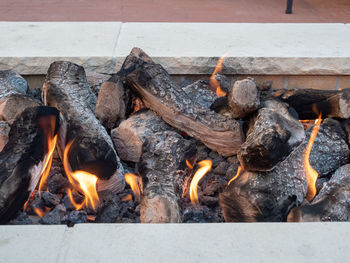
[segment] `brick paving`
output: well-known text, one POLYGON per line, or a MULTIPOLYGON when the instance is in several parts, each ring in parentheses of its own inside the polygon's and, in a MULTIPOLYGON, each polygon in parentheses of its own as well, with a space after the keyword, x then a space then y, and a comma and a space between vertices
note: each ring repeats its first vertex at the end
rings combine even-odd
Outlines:
POLYGON ((331 22, 350 23, 350 0, 294 0, 293 13, 292 15, 285 14, 286 4, 286 0, 147 0, 36 0, 0 0, 0 21, 111 21, 134 22, 261 22, 331 22))

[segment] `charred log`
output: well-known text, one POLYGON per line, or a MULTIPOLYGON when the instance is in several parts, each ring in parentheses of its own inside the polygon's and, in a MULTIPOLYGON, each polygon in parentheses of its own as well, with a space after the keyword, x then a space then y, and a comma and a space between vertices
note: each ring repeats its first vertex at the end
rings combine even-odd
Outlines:
POLYGON ((59 123, 59 113, 56 108, 42 106, 38 107, 28 108, 22 112, 12 125, 9 136, 9 141, 0 153, 0 222, 5 223, 12 219, 20 209, 22 209, 24 204, 28 198, 30 193, 34 190, 40 179, 40 173, 48 150, 45 146, 45 130, 44 122, 49 121, 53 118, 55 122, 55 129, 54 134, 57 134, 59 123))
MULTIPOLYGON (((310 134, 310 130, 306 132, 306 139, 283 161, 277 165, 269 172, 242 172, 226 189, 219 197, 219 202, 224 214, 225 221, 232 222, 273 221, 285 221, 291 209, 295 206, 300 206, 304 200, 307 190, 307 179, 304 171, 303 158, 303 153, 309 139, 310 134)), ((311 166, 321 175, 327 175, 348 162, 349 150, 339 123, 333 120, 327 120, 322 124, 311 151, 310 160, 311 166)))
POLYGON ((331 221, 350 221, 350 164, 348 164, 339 168, 321 190, 311 204, 307 204, 303 206, 294 208, 290 213, 288 217, 288 222, 308 222, 331 221))
POLYGON ((346 119, 350 117, 350 89, 346 89, 339 91, 308 89, 298 89, 296 90, 278 90, 273 92, 266 97, 269 98, 278 98, 285 102, 286 102, 298 112, 300 119, 316 119, 319 113, 322 113, 322 117, 330 117, 346 119))
POLYGON ((182 88, 189 97, 197 103, 203 107, 209 109, 214 102, 217 98, 217 96, 211 89, 208 80, 199 80, 187 86, 182 88))
POLYGON ((69 62, 59 61, 51 64, 46 77, 43 87, 43 98, 46 105, 55 106, 63 115, 64 122, 59 133, 58 147, 61 159, 66 143, 74 140, 68 155, 68 159, 73 171, 78 170, 83 170, 96 175, 101 180, 98 180, 98 190, 113 189, 113 191, 118 192, 124 188, 123 168, 117 155, 113 147, 112 141, 105 129, 96 118, 94 114, 96 99, 87 82, 84 69, 77 65, 69 62))
POLYGON ((140 173, 145 180, 145 185, 141 202, 140 213, 140 219, 142 223, 172 223, 181 222, 181 212, 179 204, 181 193, 181 188, 182 184, 181 177, 181 172, 186 169, 185 159, 189 159, 195 155, 196 151, 195 145, 191 141, 183 139, 180 135, 173 131, 164 131, 151 134, 144 147, 141 162, 141 168, 140 173))
POLYGON ((122 160, 126 161, 139 162, 143 152, 143 148, 146 143, 150 137, 153 133, 162 131, 171 130, 172 128, 168 125, 157 115, 153 112, 149 110, 145 110, 135 114, 122 122, 117 128, 112 130, 111 135, 119 156, 122 160))
POLYGON ((241 118, 245 117, 259 108, 260 104, 260 93, 253 79, 248 78, 240 81, 236 81, 233 86, 233 88, 229 91, 228 98, 228 104, 230 107, 231 116, 234 118, 241 118))
POLYGON ((256 118, 251 121, 252 125, 249 129, 247 139, 242 145, 237 156, 244 170, 249 171, 269 171, 277 164, 288 156, 296 146, 297 146, 304 140, 305 136, 303 125, 291 115, 286 105, 278 101, 266 101, 263 108, 260 109, 256 118))
POLYGON ((209 148, 216 151, 225 156, 235 155, 243 140, 243 133, 240 125, 236 120, 222 116, 197 104, 177 85, 173 82, 168 74, 161 65, 154 63, 140 48, 134 48, 126 59, 121 70, 126 77, 127 84, 137 91, 146 106, 153 110, 162 117, 163 120, 172 126, 203 142, 209 148))

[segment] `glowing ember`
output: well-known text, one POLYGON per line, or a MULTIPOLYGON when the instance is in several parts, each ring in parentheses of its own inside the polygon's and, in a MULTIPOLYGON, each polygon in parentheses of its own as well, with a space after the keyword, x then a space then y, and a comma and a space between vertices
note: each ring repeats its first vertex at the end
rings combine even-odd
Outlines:
POLYGON ((220 58, 217 64, 213 73, 210 78, 210 85, 212 90, 215 90, 218 97, 222 97, 226 95, 226 91, 225 93, 221 88, 219 83, 218 80, 216 80, 215 76, 216 74, 221 72, 222 70, 222 65, 223 61, 226 56, 226 54, 220 58))
POLYGON ((38 190, 40 195, 46 183, 46 181, 48 177, 52 162, 53 157, 53 153, 56 145, 57 139, 57 133, 54 137, 55 126, 56 122, 56 117, 54 116, 50 116, 50 118, 46 117, 47 118, 44 117, 40 118, 39 122, 39 126, 43 129, 44 133, 44 138, 48 139, 44 142, 45 150, 45 152, 47 152, 41 172, 41 176, 38 190))
POLYGON ((67 145, 64 151, 63 165, 66 174, 69 181, 73 186, 76 189, 84 195, 84 200, 82 204, 77 204, 75 203, 71 193, 68 192, 73 205, 75 204, 76 209, 80 209, 84 206, 90 207, 95 210, 99 202, 99 198, 98 196, 96 187, 98 178, 97 176, 84 171, 78 170, 74 172, 72 170, 68 160, 68 156, 69 150, 73 142, 74 141, 70 141, 67 145))
POLYGON ((132 200, 132 195, 130 194, 128 194, 122 198, 121 199, 122 202, 127 202, 132 200))
POLYGON ((129 185, 133 192, 136 200, 137 200, 139 203, 141 199, 141 195, 140 184, 142 188, 142 181, 141 177, 138 176, 134 174, 130 173, 127 173, 124 175, 126 183, 129 185))
POLYGON ((197 189, 199 181, 202 179, 205 174, 211 170, 212 165, 212 161, 210 160, 204 160, 198 163, 200 167, 196 172, 194 175, 190 185, 190 198, 191 202, 193 205, 197 205, 198 203, 198 198, 197 189))
POLYGON ((235 176, 233 178, 232 177, 228 183, 229 186, 230 184, 230 183, 234 181, 241 173, 243 170, 241 166, 238 166, 237 172, 235 176))
POLYGON ((308 183, 308 188, 306 196, 306 200, 311 201, 313 199, 316 194, 316 181, 318 177, 318 173, 312 168, 309 162, 309 159, 313 144, 320 128, 321 122, 321 113, 318 118, 315 122, 315 125, 311 133, 309 141, 305 149, 303 159, 304 166, 307 179, 308 183))
POLYGON ((187 160, 186 159, 186 164, 188 168, 192 170, 193 169, 193 165, 187 160))

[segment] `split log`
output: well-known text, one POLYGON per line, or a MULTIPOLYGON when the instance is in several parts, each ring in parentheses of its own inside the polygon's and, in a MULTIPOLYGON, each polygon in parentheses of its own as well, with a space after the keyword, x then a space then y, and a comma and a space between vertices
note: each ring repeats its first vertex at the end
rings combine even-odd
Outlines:
POLYGON ((296 146, 297 146, 305 139, 305 132, 302 124, 290 114, 286 104, 274 100, 264 102, 264 107, 259 110, 257 117, 251 121, 252 125, 249 129, 247 139, 242 145, 237 156, 244 170, 249 171, 269 171, 277 164, 288 156, 296 146))
POLYGON ((95 112, 96 117, 100 120, 101 124, 107 129, 111 129, 115 127, 117 121, 125 118, 126 108, 123 98, 124 96, 124 90, 123 85, 121 81, 117 83, 109 82, 105 82, 101 84, 101 87, 98 95, 95 112))
POLYGON ((142 155, 144 146, 149 139, 152 134, 156 132, 171 130, 172 128, 168 125, 157 115, 153 112, 149 110, 145 110, 137 113, 120 123, 120 125, 116 128, 111 131, 112 139, 117 150, 118 154, 122 160, 134 162, 138 163, 142 155))
POLYGON ((163 120, 172 126, 203 142, 207 147, 225 156, 230 156, 236 154, 240 145, 242 144, 244 136, 240 125, 236 120, 222 116, 195 103, 178 85, 173 82, 168 74, 162 66, 153 62, 140 48, 134 48, 126 59, 121 70, 126 77, 126 83, 136 91, 142 99, 145 105, 153 110, 162 117, 163 120))
POLYGON ((347 141, 350 146, 350 119, 348 119, 343 122, 342 123, 343 128, 347 137, 347 141))
MULTIPOLYGON (((303 154, 311 133, 309 129, 306 133, 306 139, 283 161, 277 165, 272 171, 266 172, 253 172, 243 171, 219 196, 219 202, 224 214, 225 221, 230 222, 274 221, 285 221, 290 211, 290 209, 303 203, 307 190, 307 179, 304 171, 303 158, 303 154)), ((345 142, 344 135, 338 122, 333 120, 326 120, 321 126, 311 151, 310 158, 310 165, 321 175, 327 175, 348 162, 349 148, 345 142)))
POLYGON ((103 82, 108 81, 108 80, 111 76, 107 74, 103 74, 89 71, 86 71, 86 77, 89 85, 92 90, 97 97, 101 86, 103 82))
POLYGON ((332 90, 301 89, 294 90, 278 90, 273 92, 266 97, 269 98, 278 98, 283 101, 287 103, 297 111, 300 119, 316 119, 319 113, 322 113, 322 117, 330 117, 346 119, 350 117, 350 89, 345 89, 340 91, 332 90))
POLYGON ((243 118, 247 116, 258 109, 260 105, 260 93, 254 80, 250 78, 234 82, 233 88, 229 91, 228 98, 228 104, 230 108, 231 116, 234 118, 243 118))
POLYGON ((196 153, 196 148, 194 143, 181 137, 180 135, 173 131, 163 131, 154 133, 150 135, 144 147, 144 151, 142 155, 140 173, 146 183, 143 192, 140 209, 140 219, 142 223, 176 223, 181 222, 181 211, 179 203, 181 199, 182 177, 181 171, 186 169, 185 161, 192 158, 196 153))
POLYGON ((5 71, 0 71, 0 119, 9 123, 12 124, 17 117, 22 112, 27 108, 31 107, 40 106, 41 103, 26 94, 28 90, 28 84, 20 75, 10 69, 5 71))
POLYGON ((57 109, 50 107, 39 106, 41 107, 26 108, 11 126, 8 142, 0 153, 0 223, 5 223, 12 219, 23 206, 30 194, 35 188, 39 181, 45 158, 47 158, 48 150, 45 136, 47 127, 43 123, 49 122, 53 119, 55 123, 54 135, 58 132, 59 118, 59 113, 57 109))
POLYGON ((61 160, 63 160, 63 152, 67 142, 74 140, 68 155, 68 159, 73 171, 82 170, 96 175, 99 179, 97 185, 99 191, 109 189, 115 192, 120 192, 124 187, 124 171, 119 159, 114 149, 112 140, 105 129, 96 118, 94 114, 96 98, 88 85, 83 67, 77 65, 69 62, 59 61, 51 64, 48 71, 43 87, 43 92, 42 96, 46 105, 55 107, 63 114, 63 118, 66 122, 62 123, 58 141, 58 147, 61 160))
POLYGON ((288 216, 288 222, 308 222, 331 221, 350 221, 350 164, 348 164, 339 168, 321 190, 319 194, 314 199, 311 204, 307 204, 303 206, 294 208, 288 216))

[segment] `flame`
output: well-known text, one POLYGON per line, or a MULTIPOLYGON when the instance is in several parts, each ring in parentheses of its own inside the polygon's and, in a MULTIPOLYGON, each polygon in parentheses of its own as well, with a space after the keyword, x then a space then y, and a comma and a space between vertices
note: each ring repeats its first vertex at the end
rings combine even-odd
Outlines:
POLYGON ((226 95, 226 91, 225 93, 221 88, 219 83, 218 80, 216 80, 215 76, 216 74, 221 72, 222 70, 222 65, 223 61, 227 55, 225 53, 219 60, 217 64, 213 73, 210 78, 210 82, 209 82, 212 89, 216 91, 216 95, 219 97, 222 97, 226 95))
POLYGON ((321 118, 321 113, 318 118, 315 122, 315 125, 311 133, 309 141, 305 149, 303 159, 304 166, 307 179, 308 183, 308 188, 306 196, 306 200, 310 201, 313 199, 316 194, 316 181, 318 177, 318 173, 312 168, 309 162, 309 159, 313 144, 317 135, 318 131, 319 131, 322 119, 321 118))
POLYGON ((83 202, 79 204, 75 202, 72 191, 69 187, 67 190, 67 194, 71 203, 75 208, 77 210, 81 210, 84 206, 84 202, 83 202))
POLYGON ((63 164, 65 172, 69 181, 73 186, 77 190, 84 194, 84 201, 80 204, 75 204, 71 191, 67 190, 69 196, 72 203, 78 210, 85 206, 90 207, 95 210, 99 202, 99 198, 97 193, 97 189, 96 187, 98 179, 96 175, 83 171, 79 170, 73 172, 69 163, 68 158, 68 154, 73 141, 70 141, 66 146, 64 152, 63 164))
POLYGON ((43 218, 47 212, 49 212, 51 209, 47 207, 45 207, 43 211, 43 209, 35 208, 33 208, 34 212, 41 218, 43 218))
POLYGON ((134 174, 130 173, 127 173, 124 175, 126 183, 130 186, 134 194, 135 198, 139 203, 141 198, 141 195, 140 184, 142 188, 142 181, 141 177, 138 176, 134 174))
POLYGON ((56 145, 58 135, 56 133, 55 137, 54 134, 56 123, 56 117, 54 116, 51 116, 47 117, 43 117, 39 119, 39 126, 43 129, 44 133, 44 138, 46 139, 45 144, 45 150, 47 151, 47 155, 45 157, 44 163, 40 173, 41 174, 38 191, 39 191, 39 195, 41 195, 41 193, 46 183, 50 170, 52 162, 53 157, 53 153, 56 145))
POLYGON ((193 165, 187 160, 186 159, 186 164, 188 168, 192 170, 193 169, 193 165))
POLYGON ((200 181, 205 174, 211 170, 212 165, 212 161, 210 160, 204 160, 198 163, 200 167, 196 172, 194 175, 190 185, 190 198, 191 202, 193 205, 197 205, 198 203, 198 198, 197 189, 199 181, 200 181))
POLYGON ((128 194, 122 198, 121 199, 122 202, 127 202, 131 200, 132 200, 132 195, 130 194, 128 194))
POLYGON ((238 166, 237 172, 235 176, 232 178, 230 180, 227 185, 231 185, 229 184, 234 181, 241 173, 243 170, 241 166, 238 166))

